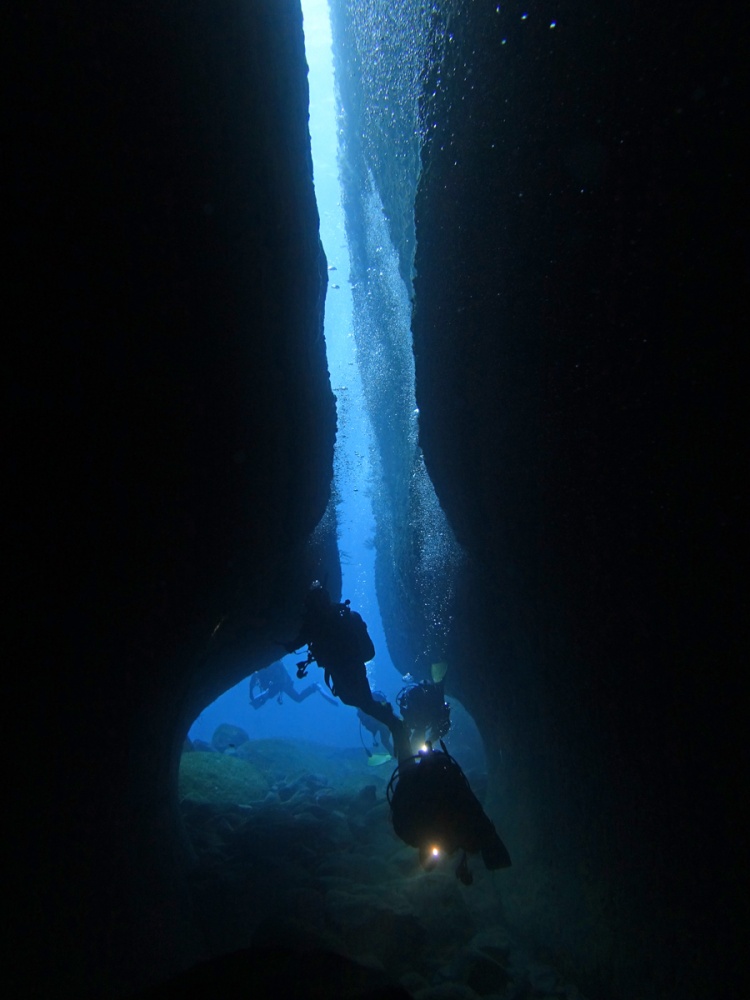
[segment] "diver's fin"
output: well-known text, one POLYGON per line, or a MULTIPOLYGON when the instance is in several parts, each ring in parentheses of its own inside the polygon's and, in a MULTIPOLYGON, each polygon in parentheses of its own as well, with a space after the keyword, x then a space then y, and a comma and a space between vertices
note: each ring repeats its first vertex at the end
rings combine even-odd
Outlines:
POLYGON ((391 755, 386 753, 387 754, 371 754, 368 758, 368 766, 373 766, 373 767, 382 765, 393 759, 391 755))
POLYGON ((444 678, 448 670, 448 663, 445 661, 440 661, 431 665, 431 673, 432 681, 437 684, 444 678))

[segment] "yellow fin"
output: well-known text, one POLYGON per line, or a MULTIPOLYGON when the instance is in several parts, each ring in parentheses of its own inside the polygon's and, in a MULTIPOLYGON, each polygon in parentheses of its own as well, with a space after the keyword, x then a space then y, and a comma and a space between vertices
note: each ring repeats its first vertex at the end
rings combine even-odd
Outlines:
POLYGON ((374 754, 368 758, 367 765, 372 767, 379 766, 393 759, 390 754, 374 754))
POLYGON ((448 663, 445 661, 440 661, 431 665, 431 671, 432 681, 435 683, 439 683, 445 676, 448 670, 448 663))

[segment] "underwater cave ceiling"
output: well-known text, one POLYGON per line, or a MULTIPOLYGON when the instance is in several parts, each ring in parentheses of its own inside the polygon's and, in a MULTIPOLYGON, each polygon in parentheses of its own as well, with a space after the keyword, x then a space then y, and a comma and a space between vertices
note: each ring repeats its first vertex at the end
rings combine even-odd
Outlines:
MULTIPOLYGON (((327 505, 336 422, 321 333, 326 270, 319 242, 307 134, 307 93, 299 7, 292 0, 183 5, 177 15, 155 7, 71 9, 63 22, 42 10, 27 11, 20 35, 31 47, 14 83, 18 133, 14 206, 17 278, 7 312, 19 318, 10 349, 18 361, 11 562, 19 567, 10 610, 20 629, 19 703, 29 708, 14 738, 26 764, 17 816, 20 950, 36 995, 125 994, 203 957, 176 850, 172 793, 181 734, 199 707, 246 671, 248 658, 273 659, 273 637, 288 634, 310 574, 324 564, 335 577, 335 539, 330 525, 309 540, 327 505)), ((650 39, 616 67, 590 62, 590 21, 575 52, 549 51, 537 31, 538 59, 509 54, 510 106, 476 90, 446 115, 417 199, 415 355, 422 449, 439 498, 470 557, 452 679, 487 739, 514 865, 508 873, 508 913, 555 948, 565 936, 567 872, 595 869, 587 898, 618 942, 564 942, 568 955, 590 969, 604 962, 614 992, 656 961, 670 977, 696 940, 716 942, 689 895, 705 905, 722 881, 703 850, 710 837, 725 839, 732 813, 713 781, 733 735, 718 698, 701 680, 708 656, 725 692, 731 675, 735 581, 725 548, 736 508, 727 500, 719 523, 703 483, 729 498, 741 492, 723 452, 740 454, 738 393, 726 369, 735 263, 698 249, 726 247, 732 185, 704 212, 703 179, 730 150, 699 98, 687 98, 692 131, 680 132, 667 110, 674 92, 694 94, 695 82, 676 58, 657 80, 649 70, 660 58, 650 39), (568 178, 594 170, 583 127, 605 153, 606 172, 587 200, 574 197, 568 178), (471 124, 492 128, 494 115, 505 124, 498 150, 480 144, 471 124), (675 926, 642 942, 635 930, 647 911, 654 926, 669 912, 675 926), (679 835, 697 794, 705 807, 688 837, 679 835), (698 751, 689 736, 707 716, 715 722, 698 751)), ((457 41, 475 54, 477 76, 493 74, 495 28, 477 12, 457 41)), ((599 31, 622 40, 628 27, 602 22, 599 31)), ((732 91, 713 96, 732 114, 732 91)))

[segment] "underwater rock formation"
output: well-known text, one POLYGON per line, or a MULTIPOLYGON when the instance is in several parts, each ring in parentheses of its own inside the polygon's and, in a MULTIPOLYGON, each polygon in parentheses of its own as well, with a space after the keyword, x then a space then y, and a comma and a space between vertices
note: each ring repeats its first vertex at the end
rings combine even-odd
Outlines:
POLYGON ((119 7, 109 1, 91 9, 74 1, 59 20, 52 6, 27 13, 18 25, 19 68, 14 80, 13 186, 14 273, 6 309, 16 317, 7 344, 13 363, 13 474, 6 507, 13 530, 10 562, 16 569, 9 617, 17 624, 19 707, 27 730, 45 728, 54 754, 28 747, 15 834, 23 858, 16 919, 37 995, 120 995, 205 957, 184 888, 176 802, 177 761, 187 726, 205 704, 252 670, 276 659, 275 638, 288 634, 308 580, 328 563, 331 590, 337 585, 335 537, 322 522, 330 491, 335 421, 322 329, 327 270, 319 238, 308 134, 308 94, 300 8, 293 0, 119 7))
POLYGON ((733 218, 742 198, 730 125, 740 110, 726 21, 681 18, 681 8, 610 12, 584 2, 563 9, 459 4, 440 84, 427 103, 431 130, 417 196, 414 343, 421 444, 435 490, 469 557, 450 658, 472 666, 450 678, 490 745, 514 868, 507 873, 506 914, 591 972, 599 987, 620 996, 698 996, 711 989, 712 969, 698 956, 706 943, 731 964, 740 902, 725 875, 725 858, 736 857, 730 816, 737 796, 724 786, 738 739, 737 676, 745 580, 732 551, 740 528, 737 429, 746 423, 746 402, 727 363, 736 337, 746 259, 733 218), (715 83, 709 91, 697 83, 697 68, 715 83))
MULTIPOLYGON (((741 100, 730 25, 708 7, 621 5, 610 15, 591 0, 576 2, 552 32, 553 13, 508 21, 510 8, 455 2, 452 63, 420 181, 416 216, 415 355, 421 446, 444 511, 469 555, 448 681, 480 725, 515 867, 503 874, 506 911, 558 959, 581 964, 602 996, 691 1000, 739 979, 741 790, 737 776, 746 705, 737 681, 746 570, 739 565, 747 424, 737 316, 746 310, 747 250, 737 141, 741 100)), ((61 16, 52 5, 24 5, 6 35, 13 43, 6 323, 9 472, 4 483, 9 565, 6 713, 14 755, 9 821, 10 939, 19 993, 36 997, 129 996, 229 947, 232 913, 208 935, 196 916, 186 872, 193 861, 177 810, 179 756, 188 723, 216 694, 277 656, 276 639, 290 634, 304 588, 323 565, 336 591, 335 529, 326 521, 336 420, 321 336, 326 275, 312 186, 300 7, 292 0, 90 6, 69 0, 61 16)), ((554 968, 526 963, 517 977, 505 961, 502 927, 489 939, 467 923, 459 956, 408 977, 410 991, 437 998, 461 979, 461 996, 522 982, 525 995, 562 991, 554 968)), ((355 857, 322 871, 342 931, 368 866, 355 857)), ((279 789, 268 823, 246 847, 298 842, 279 789)), ((303 783, 287 796, 311 833, 323 822, 303 783)), ((363 816, 342 814, 326 833, 332 844, 367 829, 363 816)), ((219 856, 236 824, 233 816, 210 833, 219 856)), ((272 883, 236 905, 250 908, 275 895, 272 883)), ((367 918, 382 930, 390 910, 380 901, 367 918)), ((296 904, 309 905, 321 888, 302 884, 296 904)), ((452 874, 446 904, 460 911, 452 874)))

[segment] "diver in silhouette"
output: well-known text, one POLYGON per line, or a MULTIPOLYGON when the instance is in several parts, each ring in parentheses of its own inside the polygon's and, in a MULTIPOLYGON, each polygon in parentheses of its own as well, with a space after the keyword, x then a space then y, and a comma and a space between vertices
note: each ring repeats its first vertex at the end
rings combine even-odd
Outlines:
POLYGON ((280 661, 277 661, 264 668, 251 674, 249 682, 249 699, 251 706, 255 709, 262 707, 266 702, 275 697, 278 703, 282 705, 284 694, 288 695, 293 701, 300 703, 313 694, 317 693, 334 705, 338 704, 335 699, 330 697, 319 684, 313 683, 299 691, 296 690, 292 679, 280 661), (260 694, 255 695, 256 687, 260 690, 260 694))
POLYGON ((409 684, 400 691, 396 699, 400 712, 409 735, 410 743, 414 750, 420 748, 428 741, 432 743, 436 742, 447 734, 450 728, 450 706, 444 697, 444 684, 442 678, 439 682, 425 681, 409 684))
MULTIPOLYGON (((365 713, 362 709, 358 709, 357 713, 361 727, 365 728, 372 736, 373 750, 377 750, 379 746, 389 755, 393 757, 393 749, 391 733, 386 724, 365 713)), ((375 701, 383 704, 387 704, 387 699, 384 693, 379 691, 373 691, 372 696, 375 701)), ((371 754, 368 750, 368 756, 371 754)))
POLYGON ((461 849, 463 853, 455 874, 466 886, 474 880, 467 863, 467 854, 481 853, 485 866, 490 870, 509 867, 511 862, 508 852, 491 821, 473 792, 462 770, 441 741, 441 750, 435 750, 429 744, 415 756, 400 761, 390 781, 387 791, 394 831, 405 843, 418 848, 421 866, 428 870, 435 867, 444 856, 449 856, 461 849))
POLYGON ((390 704, 375 700, 370 689, 365 664, 375 656, 375 650, 365 623, 359 614, 351 610, 349 601, 333 603, 324 585, 314 580, 306 596, 302 623, 296 638, 285 645, 288 652, 294 652, 304 645, 308 646, 308 659, 298 664, 297 678, 306 676, 307 668, 313 661, 323 668, 326 685, 343 703, 352 706, 385 725, 391 733, 399 758, 411 755, 403 722, 396 717, 390 704))

